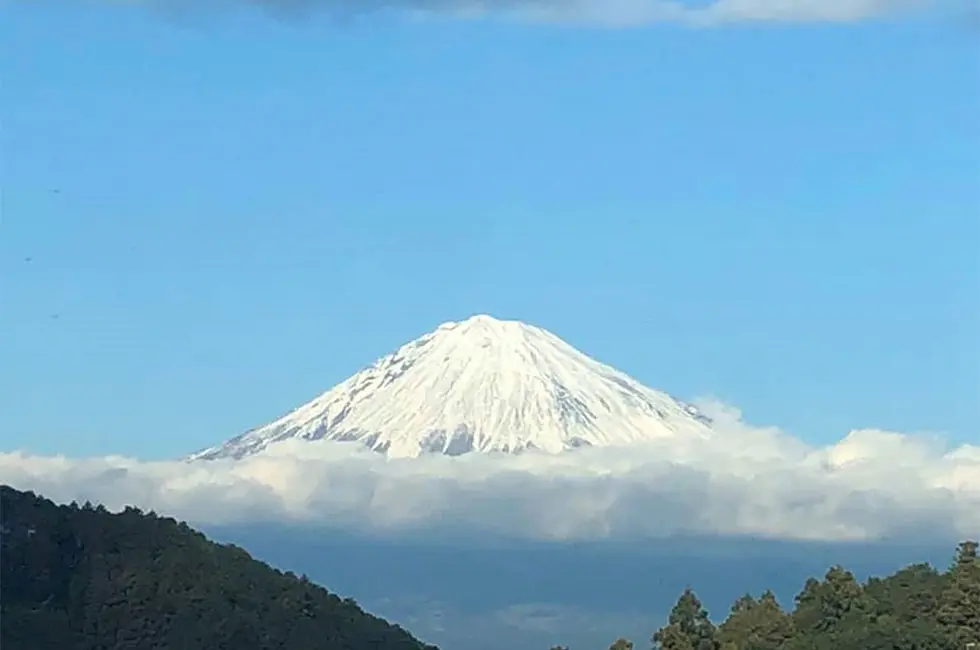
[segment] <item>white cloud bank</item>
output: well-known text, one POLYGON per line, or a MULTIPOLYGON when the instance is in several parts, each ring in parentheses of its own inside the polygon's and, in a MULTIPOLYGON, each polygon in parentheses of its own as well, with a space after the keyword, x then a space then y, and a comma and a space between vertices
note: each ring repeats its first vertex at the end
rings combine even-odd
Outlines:
POLYGON ((746 22, 800 23, 805 22, 853 22, 880 17, 909 9, 923 8, 934 4, 934 0, 226 0, 206 2, 190 2, 186 0, 135 0, 155 7, 189 9, 237 4, 250 5, 282 15, 301 16, 314 12, 346 17, 382 12, 405 11, 422 16, 445 15, 464 17, 500 17, 551 23, 597 24, 611 26, 636 26, 664 22, 672 22, 700 26, 746 22))
POLYGON ((131 504, 201 524, 228 524, 270 520, 319 524, 360 532, 387 533, 457 531, 494 533, 521 538, 558 540, 655 537, 677 533, 750 534, 789 539, 828 540, 920 539, 976 536, 980 531, 980 447, 966 446, 949 450, 937 439, 871 430, 854 431, 836 445, 814 449, 774 429, 756 429, 742 423, 736 411, 704 405, 721 427, 714 441, 672 441, 622 449, 587 449, 556 455, 434 457, 392 460, 340 443, 283 443, 245 461, 147 462, 118 457, 83 459, 33 456, 21 452, 0 454, 0 481, 20 489, 31 489, 60 502, 92 500, 115 510, 131 504))

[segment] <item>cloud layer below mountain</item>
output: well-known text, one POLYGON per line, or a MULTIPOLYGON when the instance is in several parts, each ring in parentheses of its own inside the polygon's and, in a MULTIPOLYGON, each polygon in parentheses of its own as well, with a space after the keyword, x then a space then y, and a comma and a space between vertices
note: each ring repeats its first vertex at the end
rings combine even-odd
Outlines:
POLYGON ((130 504, 200 523, 213 524, 274 521, 316 524, 359 533, 384 534, 429 533, 481 533, 521 539, 633 539, 681 534, 746 534, 786 539, 847 540, 958 538, 980 530, 980 446, 946 447, 940 439, 871 430, 855 430, 834 446, 813 448, 776 429, 748 427, 735 410, 711 403, 699 405, 717 421, 719 433, 713 441, 676 440, 630 448, 585 449, 560 455, 434 457, 399 460, 386 459, 347 444, 298 442, 282 443, 257 456, 240 461, 184 462, 147 462, 119 457, 77 459, 35 456, 20 452, 0 454, 0 481, 21 489, 32 489, 61 502, 91 500, 115 510, 130 504))

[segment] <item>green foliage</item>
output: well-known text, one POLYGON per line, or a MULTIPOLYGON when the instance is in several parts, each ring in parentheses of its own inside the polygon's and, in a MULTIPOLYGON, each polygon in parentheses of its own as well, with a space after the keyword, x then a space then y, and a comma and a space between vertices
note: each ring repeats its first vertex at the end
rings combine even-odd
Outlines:
MULTIPOLYGON (((790 612, 783 611, 772 592, 766 591, 758 598, 746 594, 734 602, 726 619, 716 628, 690 587, 682 593, 664 625, 652 635, 653 650, 980 650, 980 561, 977 542, 967 541, 959 545, 954 561, 945 573, 925 564, 910 565, 885 578, 872 578, 862 585, 852 573, 839 566, 830 568, 822 579, 809 578, 795 599, 795 608, 790 612)), ((632 645, 621 639, 610 650, 630 649, 632 645)))
POLYGON ((947 574, 948 578, 946 587, 940 595, 937 617, 951 643, 958 648, 965 648, 972 643, 980 649, 980 559, 978 559, 978 543, 974 541, 966 541, 959 545, 955 559, 947 574))
POLYGON ((717 650, 716 631, 700 601, 691 589, 687 588, 674 606, 668 618, 668 625, 655 633, 652 638, 654 648, 661 650, 717 650))
POLYGON ((624 638, 619 638, 610 646, 609 650, 633 650, 633 643, 628 640, 624 638))
POLYGON ((758 600, 749 595, 743 596, 733 605, 729 616, 719 628, 718 639, 721 650, 779 650, 792 638, 794 630, 792 618, 783 612, 774 594, 767 590, 758 600))
POLYGON ((236 546, 214 544, 182 523, 130 508, 116 515, 92 504, 59 506, 35 495, 0 486, 0 622, 0 646, 5 650, 331 650, 437 650, 418 641, 402 629, 364 612, 351 599, 342 599, 302 578, 270 568, 236 546))

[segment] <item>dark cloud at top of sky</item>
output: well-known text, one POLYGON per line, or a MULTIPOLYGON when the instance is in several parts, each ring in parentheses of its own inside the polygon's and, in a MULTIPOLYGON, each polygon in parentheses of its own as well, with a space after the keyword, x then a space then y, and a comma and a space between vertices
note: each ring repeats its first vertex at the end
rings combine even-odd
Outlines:
POLYGON ((189 13, 221 11, 236 7, 252 7, 286 19, 298 19, 319 15, 343 21, 363 16, 394 12, 407 13, 421 17, 437 15, 461 18, 492 17, 546 23, 571 23, 613 26, 630 26, 661 22, 676 22, 697 25, 712 25, 745 22, 770 22, 793 23, 816 22, 854 22, 878 17, 907 9, 928 6, 932 0, 783 0, 779 2, 768 0, 711 0, 707 2, 693 2, 682 0, 132 0, 136 3, 177 15, 189 13))

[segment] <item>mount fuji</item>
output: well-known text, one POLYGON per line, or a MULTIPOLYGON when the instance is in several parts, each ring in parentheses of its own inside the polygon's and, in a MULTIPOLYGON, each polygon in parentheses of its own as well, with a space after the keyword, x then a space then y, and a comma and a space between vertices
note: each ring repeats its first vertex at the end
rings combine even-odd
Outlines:
POLYGON ((187 460, 239 459, 262 451, 271 444, 291 439, 357 442, 390 457, 417 457, 425 454, 518 453, 534 450, 556 453, 583 447, 617 446, 670 437, 711 437, 712 421, 694 407, 641 384, 620 371, 592 359, 544 329, 516 321, 503 321, 482 314, 460 322, 449 322, 403 346, 318 397, 270 423, 192 455, 187 460))

